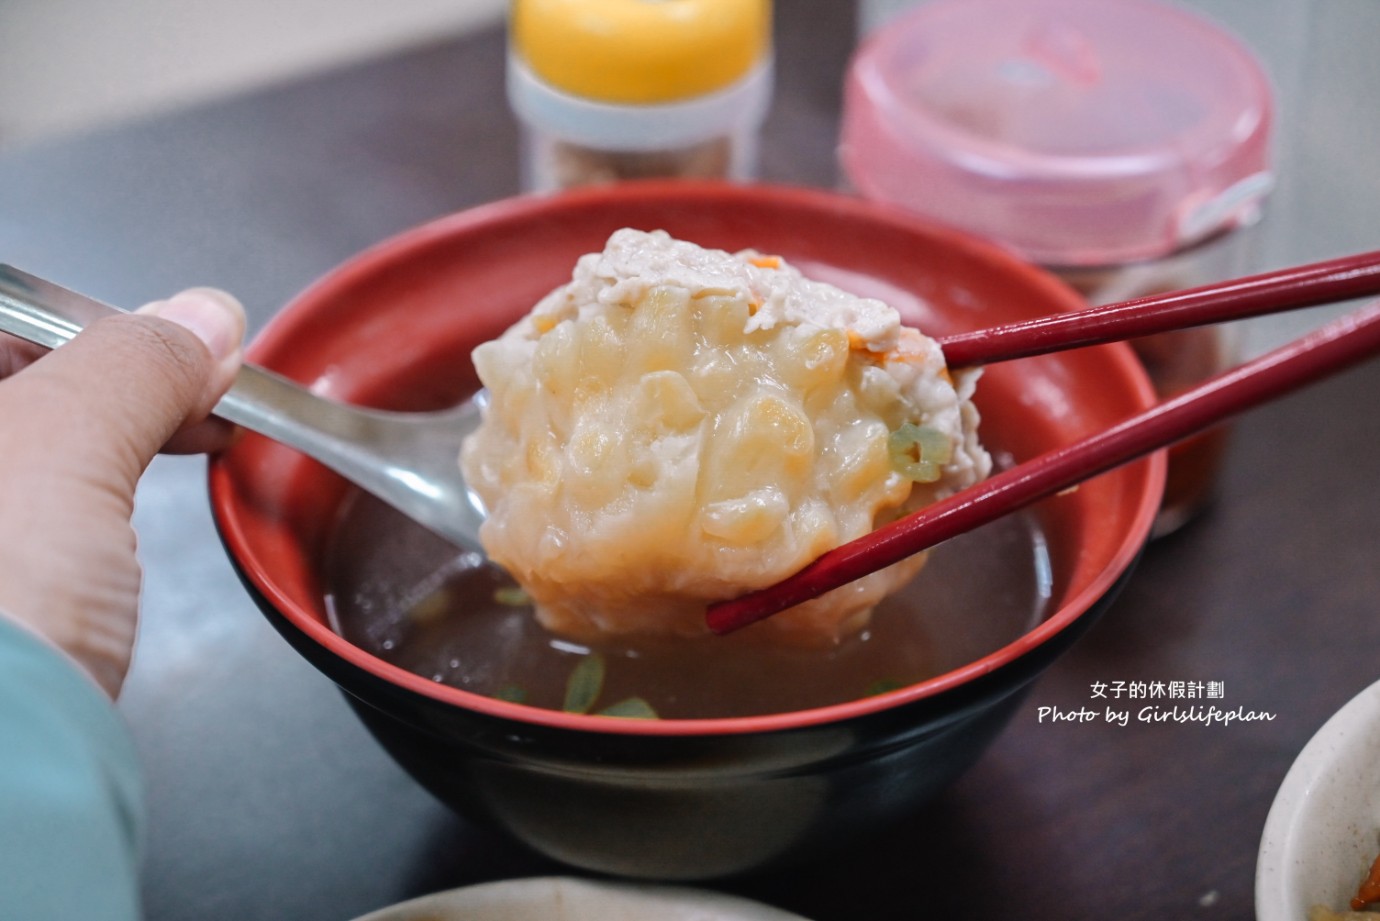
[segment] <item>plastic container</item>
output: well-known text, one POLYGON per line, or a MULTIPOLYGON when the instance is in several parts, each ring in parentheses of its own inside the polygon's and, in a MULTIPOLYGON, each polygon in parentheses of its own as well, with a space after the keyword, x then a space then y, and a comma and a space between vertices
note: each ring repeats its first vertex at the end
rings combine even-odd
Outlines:
MULTIPOLYGON (((1269 82, 1255 56, 1231 34, 1198 15, 1156 0, 931 0, 878 27, 859 47, 847 76, 840 157, 847 183, 864 197, 886 201, 1003 243, 1059 274, 1095 304, 1202 284, 1251 271, 1251 227, 1272 184, 1269 162, 1274 103, 1269 82)), ((1132 342, 1162 396, 1173 394, 1235 363, 1235 337, 1229 328, 1208 327, 1132 342)), ((1170 480, 1156 533, 1175 530, 1207 503, 1226 444, 1225 428, 1176 446, 1170 453, 1170 480)))
POLYGON ((894 18, 925 0, 858 0, 856 15, 858 36, 864 37, 894 18))
POLYGON ((771 0, 512 0, 507 77, 508 99, 522 126, 522 184, 527 191, 545 191, 636 178, 673 177, 749 180, 757 174, 757 135, 772 94, 771 0))

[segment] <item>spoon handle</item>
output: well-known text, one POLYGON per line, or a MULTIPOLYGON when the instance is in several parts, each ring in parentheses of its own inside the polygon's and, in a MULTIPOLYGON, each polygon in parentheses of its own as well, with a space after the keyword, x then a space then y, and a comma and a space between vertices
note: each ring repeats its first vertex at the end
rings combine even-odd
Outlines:
POLYGON ((0 264, 0 329, 51 350, 71 340, 87 324, 102 316, 120 312, 115 308, 23 272, 8 265, 0 264))
MULTIPOLYGON (((338 437, 350 437, 358 426, 355 413, 316 396, 290 380, 256 366, 243 365, 228 392, 213 410, 215 415, 317 457, 327 443, 334 444, 338 437)), ((106 316, 120 314, 125 311, 9 266, 0 264, 0 329, 51 350, 73 339, 87 324, 106 316)))
MULTIPOLYGON (((257 366, 243 364, 232 385, 213 409, 214 414, 309 456, 369 492, 380 497, 464 549, 479 549, 477 531, 485 513, 464 485, 457 464, 461 441, 479 422, 479 403, 472 400, 453 410, 435 413, 399 413, 346 405, 318 395, 287 378, 257 366)), ((0 329, 50 349, 71 341, 89 322, 124 311, 6 265, 0 264, 0 329)))

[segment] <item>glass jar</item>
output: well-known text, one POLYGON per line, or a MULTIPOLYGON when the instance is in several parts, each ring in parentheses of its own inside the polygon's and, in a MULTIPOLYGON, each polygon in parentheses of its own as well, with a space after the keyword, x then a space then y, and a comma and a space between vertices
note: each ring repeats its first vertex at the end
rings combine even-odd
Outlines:
MULTIPOLYGON (((1180 290, 1250 273, 1253 236, 1248 227, 1236 227, 1199 244, 1156 259, 1111 266, 1048 267, 1093 304, 1113 303, 1153 294, 1180 290)), ((1236 325, 1224 324, 1183 329, 1130 340, 1160 398, 1173 396, 1235 365, 1240 359, 1240 331, 1236 325)), ((1210 503, 1229 442, 1230 426, 1219 425, 1176 443, 1168 448, 1168 466, 1164 497, 1151 534, 1160 537, 1179 529, 1210 503)))
MULTIPOLYGON (((847 182, 856 192, 998 241, 1058 274, 1093 303, 1106 303, 1247 274, 1253 269, 1250 227, 1258 220, 1272 181, 1268 160, 1274 108, 1272 90, 1256 57, 1232 35, 1197 14, 1154 0, 930 0, 878 27, 861 45, 850 65, 846 82, 840 159, 847 182)), ((1172 395, 1226 368, 1237 359, 1233 329, 1204 327, 1132 342, 1160 396, 1172 395)), ((1190 519, 1208 500, 1227 442, 1224 428, 1176 446, 1170 453, 1169 485, 1155 533, 1166 534, 1190 519)))
POLYGON ((526 191, 545 191, 631 179, 668 177, 748 180, 757 174, 757 137, 772 94, 771 7, 769 0, 512 0, 506 93, 522 127, 522 185, 526 191))

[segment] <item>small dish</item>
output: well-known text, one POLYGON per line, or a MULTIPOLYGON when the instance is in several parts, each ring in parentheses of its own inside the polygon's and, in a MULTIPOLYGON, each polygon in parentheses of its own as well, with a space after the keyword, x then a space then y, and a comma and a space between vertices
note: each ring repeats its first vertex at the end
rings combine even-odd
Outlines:
POLYGON ((1259 921, 1307 921, 1310 908, 1319 904, 1336 911, 1344 910, 1380 849, 1380 684, 1376 682, 1354 697, 1323 725, 1302 750, 1285 777, 1267 816, 1258 857, 1256 880, 1256 914, 1259 921))
POLYGON ((651 917, 663 921, 806 921, 803 917, 748 900, 696 888, 608 882, 565 877, 541 877, 481 884, 428 895, 370 913, 355 921, 642 921, 651 917))

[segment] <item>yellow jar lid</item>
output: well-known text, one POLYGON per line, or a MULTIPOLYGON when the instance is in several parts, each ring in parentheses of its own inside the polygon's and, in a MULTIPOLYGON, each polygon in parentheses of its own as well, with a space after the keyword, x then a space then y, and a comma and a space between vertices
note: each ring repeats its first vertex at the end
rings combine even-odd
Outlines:
POLYGON ((770 46, 771 0, 513 0, 510 24, 513 49, 539 78, 565 93, 603 102, 643 104, 664 103, 704 95, 727 87, 747 74, 767 53, 770 46))

